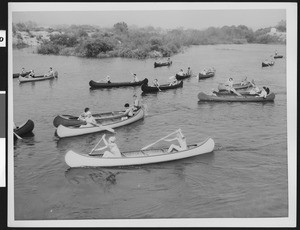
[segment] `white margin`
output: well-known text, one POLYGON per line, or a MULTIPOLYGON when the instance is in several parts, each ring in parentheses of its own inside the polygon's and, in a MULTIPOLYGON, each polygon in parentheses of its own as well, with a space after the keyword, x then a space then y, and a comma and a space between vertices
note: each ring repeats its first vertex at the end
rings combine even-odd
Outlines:
POLYGON ((120 220, 116 219, 110 220, 68 220, 14 221, 14 183, 13 138, 12 131, 8 132, 8 227, 109 227, 207 227, 296 227, 296 191, 297 181, 296 174, 297 159, 296 155, 297 133, 297 34, 297 3, 225 3, 220 3, 9 3, 8 19, 8 61, 9 65, 8 74, 8 130, 12 130, 13 106, 12 89, 12 48, 12 11, 91 11, 99 9, 99 4, 101 4, 101 10, 187 10, 203 10, 212 9, 216 10, 237 9, 286 9, 287 21, 287 116, 288 140, 288 189, 289 209, 287 218, 208 218, 158 219, 124 219, 120 220))

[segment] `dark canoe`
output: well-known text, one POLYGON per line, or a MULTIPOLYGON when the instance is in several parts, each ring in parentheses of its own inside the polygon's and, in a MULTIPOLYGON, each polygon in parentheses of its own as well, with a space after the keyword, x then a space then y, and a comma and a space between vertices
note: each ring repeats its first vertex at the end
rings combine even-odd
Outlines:
POLYGON ((145 93, 159 92, 159 90, 160 89, 161 91, 183 87, 183 81, 180 81, 179 83, 175 85, 171 85, 171 86, 168 84, 160 85, 159 88, 159 89, 156 87, 152 86, 148 86, 147 84, 143 84, 141 87, 142 91, 145 93))
POLYGON ((176 74, 175 76, 177 80, 181 80, 186 79, 191 77, 191 74, 185 74, 181 76, 181 75, 176 74))
POLYGON ((283 58, 283 55, 275 55, 274 57, 275 59, 279 58, 283 58))
MULTIPOLYGON (((68 115, 58 115, 54 118, 53 123, 53 125, 56 127, 60 126, 58 125, 69 126, 76 126, 85 125, 86 123, 85 121, 79 120, 79 118, 78 116, 68 115)), ((118 118, 124 116, 124 112, 126 111, 114 111, 110 112, 107 112, 103 113, 93 114, 93 117, 98 121, 109 119, 113 119, 118 118)))
POLYGON ((26 72, 22 74, 18 73, 13 74, 13 78, 18 78, 20 76, 24 77, 25 76, 29 74, 31 72, 29 71, 30 72, 26 72))
POLYGON ((204 79, 212 77, 215 75, 215 72, 209 72, 205 74, 203 74, 199 73, 198 78, 200 79, 204 79))
POLYGON ((166 66, 170 66, 172 63, 172 61, 168 62, 154 62, 154 68, 159 67, 166 66))
POLYGON ((262 62, 262 67, 273 66, 275 62, 262 62))
MULTIPOLYGON (((240 83, 233 84, 234 89, 238 90, 241 89, 246 89, 252 87, 252 85, 249 81, 248 83, 243 85, 240 83)), ((218 90, 221 91, 225 91, 223 90, 227 91, 227 89, 225 85, 226 84, 220 83, 218 86, 218 90)))
POLYGON ((106 88, 119 87, 123 87, 138 86, 142 85, 145 81, 145 78, 144 80, 136 82, 117 82, 107 83, 99 82, 91 80, 89 83, 89 84, 92 89, 101 88, 106 88))
POLYGON ((22 136, 32 132, 32 131, 34 128, 34 123, 33 121, 29 119, 27 122, 19 126, 18 128, 14 129, 14 131, 17 135, 22 136))
POLYGON ((270 93, 266 98, 260 97, 255 96, 257 95, 249 95, 251 94, 241 96, 233 95, 224 95, 220 96, 208 95, 202 92, 201 91, 198 95, 199 102, 206 102, 204 101, 213 102, 263 102, 274 101, 275 97, 275 95, 274 93, 270 93))

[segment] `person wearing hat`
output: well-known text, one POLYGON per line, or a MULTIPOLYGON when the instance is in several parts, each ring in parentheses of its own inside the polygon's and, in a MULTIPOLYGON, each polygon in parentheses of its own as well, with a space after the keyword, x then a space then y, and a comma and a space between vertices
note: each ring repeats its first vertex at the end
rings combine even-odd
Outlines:
MULTIPOLYGON (((95 151, 99 151, 103 150, 107 148, 110 150, 106 151, 105 151, 102 157, 104 158, 109 157, 107 158, 116 157, 122 157, 121 153, 116 143, 115 144, 116 139, 115 136, 113 136, 109 137, 108 142, 105 138, 105 133, 102 137, 103 140, 105 144, 105 146, 95 150, 95 151)), ((96 153, 92 155, 98 155, 100 155, 96 153)), ((91 155, 93 154, 89 154, 91 155)))

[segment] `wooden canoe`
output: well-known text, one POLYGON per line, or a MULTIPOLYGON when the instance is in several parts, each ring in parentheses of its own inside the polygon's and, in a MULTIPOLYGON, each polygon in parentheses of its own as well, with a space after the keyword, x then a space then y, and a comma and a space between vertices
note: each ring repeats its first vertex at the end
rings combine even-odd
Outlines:
POLYGON ((197 144, 192 145, 188 145, 188 149, 183 151, 167 153, 167 148, 160 149, 138 150, 136 151, 122 152, 123 157, 113 158, 104 158, 100 156, 91 156, 87 154, 83 154, 77 153, 71 150, 68 151, 65 156, 65 160, 66 164, 70 167, 111 167, 124 166, 141 165, 157 163, 172 161, 186 158, 208 153, 213 151, 215 144, 213 138, 207 138, 206 140, 197 144))
POLYGON ((53 79, 59 76, 58 75, 57 71, 56 70, 54 73, 54 75, 46 76, 47 75, 42 75, 31 77, 27 76, 29 77, 25 77, 19 76, 19 82, 22 83, 31 82, 40 81, 53 79))
MULTIPOLYGON (((78 116, 68 115, 58 115, 54 118, 53 123, 53 125, 56 127, 60 126, 58 125, 69 126, 75 126, 86 125, 86 122, 81 120, 80 121, 78 116)), ((109 119, 118 118, 124 116, 124 112, 126 111, 114 111, 112 112, 107 112, 103 113, 93 114, 91 115, 97 120, 109 119)))
POLYGON ((272 66, 276 63, 273 61, 271 62, 262 62, 262 67, 265 67, 272 66))
MULTIPOLYGON (((241 89, 245 89, 253 87, 251 86, 253 85, 249 82, 245 84, 238 83, 234 84, 233 83, 233 88, 237 90, 241 89)), ((218 90, 220 91, 224 91, 225 89, 227 92, 227 88, 225 84, 224 83, 220 83, 218 86, 218 90)))
POLYGON ((183 87, 183 81, 180 81, 179 83, 175 85, 165 84, 159 86, 159 89, 157 88, 158 87, 152 86, 148 86, 147 84, 143 84, 141 87, 142 91, 145 93, 150 93, 159 92, 159 90, 160 89, 161 91, 183 87))
POLYGON ((191 77, 191 74, 187 74, 181 75, 176 74, 175 76, 177 80, 181 80, 186 79, 191 77))
POLYGON ((198 78, 199 80, 202 79, 210 78, 215 76, 215 71, 213 72, 208 72, 205 74, 200 73, 198 74, 198 78))
POLYGON ((240 96, 234 95, 222 95, 217 96, 213 95, 208 95, 202 92, 201 91, 198 95, 199 102, 206 102, 204 101, 213 102, 263 102, 274 101, 275 97, 275 95, 274 93, 270 93, 266 98, 261 97, 257 97, 257 95, 251 95, 249 94, 240 96))
POLYGON ((18 127, 19 128, 14 129, 14 131, 18 136, 22 136, 32 132, 32 131, 34 128, 34 123, 33 121, 29 119, 28 121, 18 127))
POLYGON ((99 132, 104 131, 106 131, 106 128, 115 128, 127 125, 137 121, 143 118, 144 116, 144 111, 142 108, 135 112, 134 116, 130 117, 127 119, 123 120, 124 117, 115 118, 102 120, 101 122, 97 121, 97 123, 101 126, 95 126, 91 124, 83 125, 79 126, 71 126, 67 127, 62 125, 59 125, 56 130, 56 133, 59 138, 69 137, 73 136, 77 136, 87 134, 99 132))
POLYGON ((89 83, 91 89, 101 88, 105 88, 122 87, 139 86, 143 84, 145 82, 145 78, 144 80, 136 82, 114 82, 108 83, 100 82, 92 80, 89 83))
POLYGON ((172 63, 172 61, 168 61, 170 62, 154 62, 154 68, 159 67, 166 66, 170 66, 172 63))

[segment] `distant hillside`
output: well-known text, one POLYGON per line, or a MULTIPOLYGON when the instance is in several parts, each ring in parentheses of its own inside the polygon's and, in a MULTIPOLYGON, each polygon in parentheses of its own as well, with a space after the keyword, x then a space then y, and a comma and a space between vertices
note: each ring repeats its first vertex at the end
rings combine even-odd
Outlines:
POLYGON ((84 57, 94 57, 98 58, 111 57, 142 58, 141 59, 152 57, 168 57, 182 51, 183 48, 193 45, 235 44, 259 43, 262 44, 286 44, 286 21, 281 21, 274 27, 264 28, 254 31, 243 25, 237 26, 224 26, 220 28, 211 27, 205 30, 179 29, 167 30, 157 29, 153 27, 143 27, 145 28, 130 27, 124 22, 117 23, 111 28, 103 28, 86 25, 58 26, 55 28, 50 28, 38 27, 34 22, 21 23, 13 24, 13 44, 14 48, 20 48, 28 46, 36 46, 38 53, 43 54, 68 55, 84 57))

